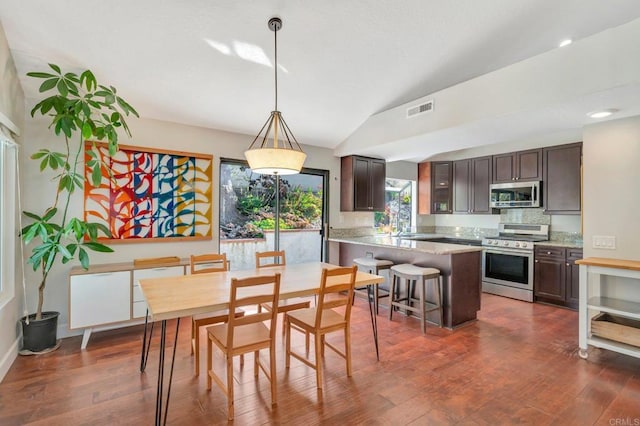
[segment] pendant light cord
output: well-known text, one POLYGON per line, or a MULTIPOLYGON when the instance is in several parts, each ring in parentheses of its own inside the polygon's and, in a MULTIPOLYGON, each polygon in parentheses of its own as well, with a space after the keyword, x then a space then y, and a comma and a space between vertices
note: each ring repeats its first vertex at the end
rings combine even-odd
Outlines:
POLYGON ((274 69, 275 79, 275 106, 274 110, 277 111, 278 109, 278 70, 277 49, 277 34, 278 30, 277 26, 274 32, 274 42, 275 50, 274 54, 275 62, 274 69))

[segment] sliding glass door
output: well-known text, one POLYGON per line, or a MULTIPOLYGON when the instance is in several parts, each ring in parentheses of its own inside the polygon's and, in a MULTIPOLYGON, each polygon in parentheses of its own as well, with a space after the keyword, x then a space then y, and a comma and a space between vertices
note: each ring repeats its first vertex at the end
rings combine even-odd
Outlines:
POLYGON ((254 268, 254 255, 255 251, 285 250, 288 264, 300 263, 324 260, 324 243, 323 232, 327 217, 326 204, 328 171, 303 169, 300 174, 280 177, 253 173, 244 162, 222 159, 220 166, 220 251, 226 253, 233 270, 254 268))

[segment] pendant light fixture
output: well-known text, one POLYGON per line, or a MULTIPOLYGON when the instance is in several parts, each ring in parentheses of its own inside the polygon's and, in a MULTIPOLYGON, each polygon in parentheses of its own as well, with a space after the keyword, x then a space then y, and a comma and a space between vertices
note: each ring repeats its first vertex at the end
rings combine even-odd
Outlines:
POLYGON ((244 154, 253 172, 261 174, 280 175, 286 175, 299 173, 306 158, 305 154, 289 128, 278 108, 277 77, 278 73, 277 52, 277 33, 282 27, 282 22, 280 18, 274 17, 268 21, 268 27, 274 32, 275 58, 274 68, 275 80, 275 107, 260 131, 244 154))

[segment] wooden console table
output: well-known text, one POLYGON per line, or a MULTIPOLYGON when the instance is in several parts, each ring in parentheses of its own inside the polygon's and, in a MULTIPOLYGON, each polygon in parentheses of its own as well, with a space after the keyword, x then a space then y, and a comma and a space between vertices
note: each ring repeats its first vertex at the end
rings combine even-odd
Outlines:
POLYGON ((580 265, 579 278, 580 287, 579 302, 579 356, 584 359, 588 357, 587 350, 589 345, 614 351, 640 358, 640 347, 619 342, 592 335, 591 330, 591 318, 598 312, 608 313, 640 321, 640 261, 600 258, 586 258, 575 262, 580 265), (602 282, 602 276, 609 276, 629 278, 638 280, 638 299, 634 301, 623 299, 601 296, 602 282))

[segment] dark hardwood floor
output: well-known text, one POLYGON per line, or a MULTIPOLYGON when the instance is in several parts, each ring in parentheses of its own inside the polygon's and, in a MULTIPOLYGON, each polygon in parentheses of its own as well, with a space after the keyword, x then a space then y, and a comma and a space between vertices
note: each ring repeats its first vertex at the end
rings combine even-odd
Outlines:
MULTIPOLYGON (((472 424, 489 425, 526 423, 537 425, 640 425, 640 360, 604 350, 590 349, 588 361, 577 357, 577 313, 556 307, 527 303, 484 294, 478 321, 454 332, 428 326, 426 336, 421 335, 418 320, 397 315, 391 323, 386 318, 387 310, 382 308, 379 316, 380 362, 376 362, 367 303, 359 299, 354 306, 352 330, 353 352, 353 376, 347 379, 343 360, 328 350, 325 355, 325 388, 321 397, 317 394, 314 371, 292 358, 290 371, 284 368, 284 346, 278 326, 278 406, 271 409, 268 382, 262 375, 255 381, 250 355, 243 370, 235 362, 236 394, 236 424, 417 424, 472 424)), ((0 425, 83 425, 154 424, 158 340, 154 341, 146 373, 139 374, 142 327, 136 326, 93 334, 86 351, 80 351, 81 337, 66 338, 58 351, 46 355, 18 357, 0 386, 0 425)), ((193 377, 193 360, 189 347, 189 321, 182 321, 168 419, 168 423, 177 425, 226 424, 226 406, 223 394, 215 386, 210 392, 206 390, 206 374, 202 371, 199 378, 193 377)), ((292 342, 301 349, 305 345, 300 335, 292 342)), ((327 340, 341 343, 341 338, 332 336, 327 340)), ((202 363, 207 359, 202 344, 202 363)), ((215 365, 221 368, 218 352, 215 365)), ((172 338, 175 325, 172 321, 170 329, 172 338)))

